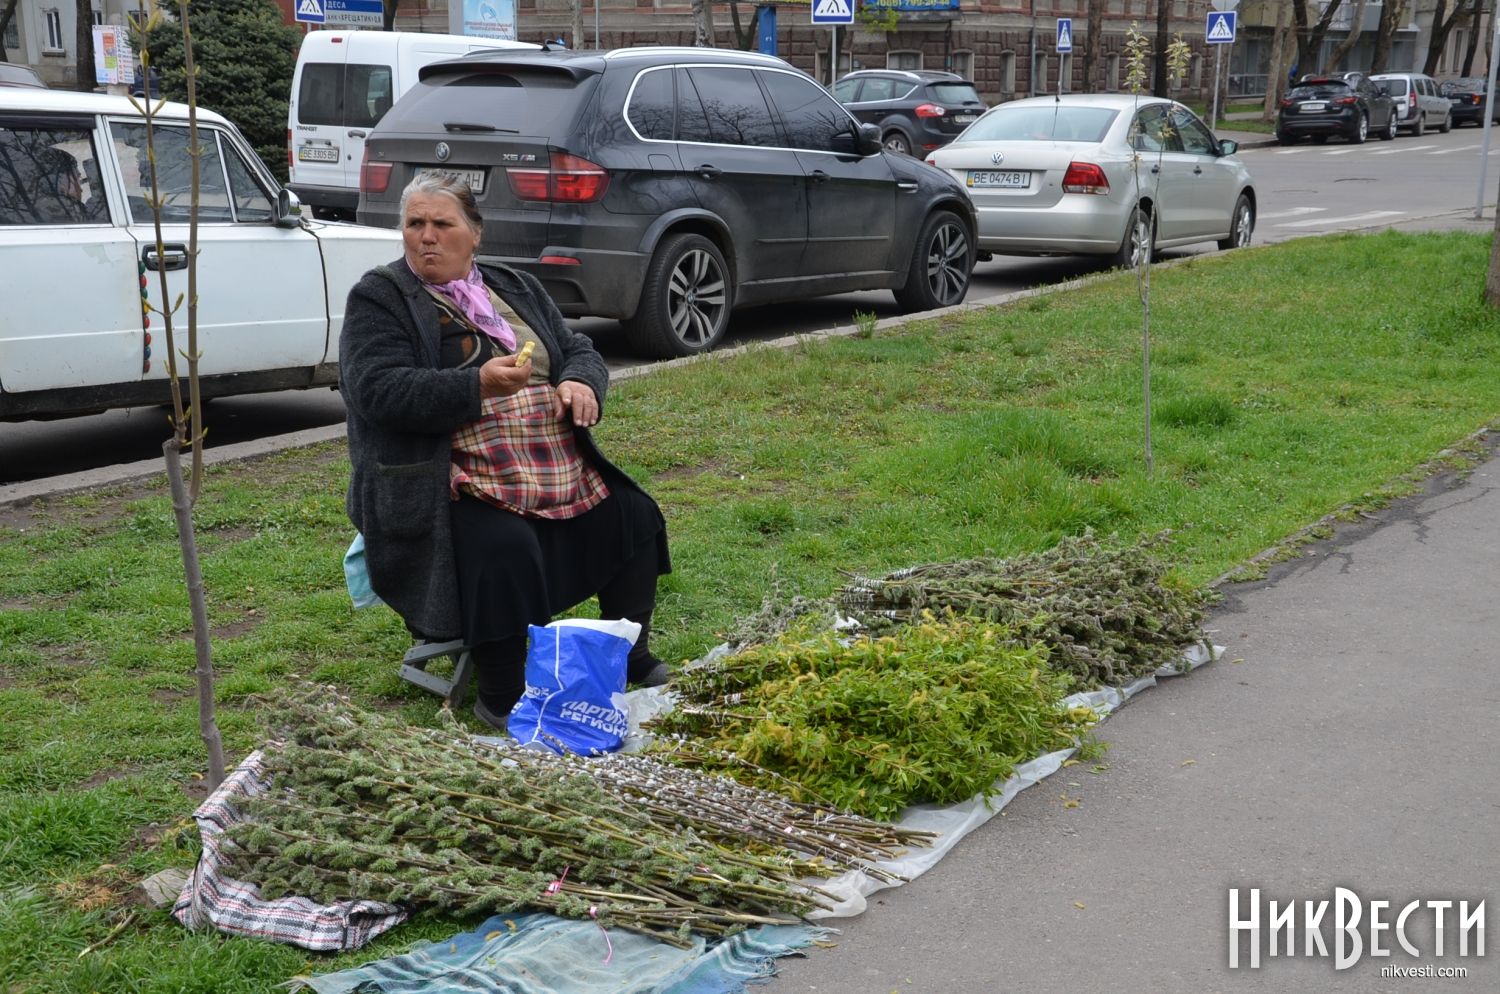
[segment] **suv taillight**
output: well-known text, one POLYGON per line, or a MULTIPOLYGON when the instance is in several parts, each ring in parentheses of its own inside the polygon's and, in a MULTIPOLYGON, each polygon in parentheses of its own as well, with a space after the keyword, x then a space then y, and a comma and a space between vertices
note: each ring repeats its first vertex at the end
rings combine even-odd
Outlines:
POLYGON ((1290 108, 1294 105, 1294 101, 1288 98, 1284 97, 1279 102, 1279 106, 1284 109, 1290 108))
POLYGON ((928 103, 924 103, 915 108, 914 112, 917 117, 922 118, 926 118, 941 117, 945 115, 946 111, 944 107, 939 105, 928 103))
POLYGON ((591 203, 602 198, 608 186, 609 176, 604 168, 584 158, 560 152, 552 152, 548 169, 512 168, 507 170, 507 177, 512 191, 520 200, 576 203, 591 203))
POLYGON ((393 166, 391 162, 370 162, 367 148, 362 159, 360 174, 360 189, 362 193, 383 194, 387 191, 393 166))
POLYGON ((1339 105, 1354 105, 1358 102, 1358 98, 1352 95, 1335 98, 1332 102, 1339 105))
POLYGON ((293 132, 289 127, 287 130, 287 162, 289 174, 294 165, 293 132))
POLYGON ((1107 177, 1100 165, 1075 161, 1070 163, 1063 179, 1062 188, 1067 193, 1101 194, 1108 195, 1110 187, 1107 177))
POLYGON ((1408 108, 1414 108, 1418 102, 1414 91, 1409 91, 1407 95, 1408 108))

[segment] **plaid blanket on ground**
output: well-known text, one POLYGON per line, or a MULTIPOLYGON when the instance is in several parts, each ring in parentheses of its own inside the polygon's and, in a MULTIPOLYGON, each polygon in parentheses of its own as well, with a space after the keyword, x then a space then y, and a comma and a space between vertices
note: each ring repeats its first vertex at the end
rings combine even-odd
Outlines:
POLYGON ((250 754, 194 813, 202 840, 202 853, 194 873, 173 907, 172 915, 191 930, 210 926, 227 933, 289 943, 315 951, 347 951, 356 949, 404 921, 408 914, 396 905, 362 899, 323 906, 303 897, 287 897, 272 901, 261 900, 257 886, 223 876, 219 834, 241 819, 234 805, 235 798, 257 795, 267 789, 259 751, 250 754))

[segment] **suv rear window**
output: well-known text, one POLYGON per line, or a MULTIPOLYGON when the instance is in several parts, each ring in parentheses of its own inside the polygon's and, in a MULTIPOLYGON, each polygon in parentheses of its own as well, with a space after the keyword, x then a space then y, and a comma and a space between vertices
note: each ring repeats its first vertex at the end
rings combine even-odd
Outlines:
POLYGON ((960 103, 965 102, 980 102, 980 98, 976 89, 972 84, 955 82, 933 83, 928 90, 934 98, 942 102, 960 103))
POLYGON ((566 74, 518 67, 501 72, 493 71, 463 75, 441 74, 420 83, 405 95, 390 117, 393 126, 422 132, 439 131, 448 123, 488 127, 522 136, 548 136, 573 132, 573 123, 589 104, 598 76, 588 76, 576 81, 566 74))
POLYGON ((1292 88, 1287 95, 1289 99, 1321 99, 1348 95, 1353 92, 1353 88, 1348 82, 1328 80, 1311 83, 1303 83, 1292 88))
POLYGON ((1391 79, 1382 79, 1374 81, 1378 86, 1384 87, 1391 96, 1404 96, 1408 91, 1408 81, 1403 78, 1393 78, 1391 79))

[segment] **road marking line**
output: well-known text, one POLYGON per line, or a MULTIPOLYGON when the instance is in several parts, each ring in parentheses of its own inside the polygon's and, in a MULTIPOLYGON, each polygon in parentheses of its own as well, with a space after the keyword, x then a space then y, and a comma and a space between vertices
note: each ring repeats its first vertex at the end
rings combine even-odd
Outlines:
POLYGON ((1325 154, 1332 156, 1333 155, 1346 155, 1362 150, 1357 146, 1350 147, 1339 149, 1325 150, 1325 154))
POLYGON ((1404 211, 1371 211, 1364 213, 1342 217, 1332 218, 1315 218, 1307 220, 1282 223, 1275 227, 1297 228, 1319 226, 1349 225, 1391 217, 1404 215, 1404 211))
POLYGON ((1325 211, 1329 209, 1325 207, 1297 207, 1290 209, 1268 213, 1264 213, 1260 215, 1260 220, 1264 221, 1277 218, 1300 216, 1312 213, 1317 213, 1325 211))
POLYGON ((1282 147, 1277 150, 1276 154, 1285 155, 1290 155, 1306 153, 1314 150, 1314 147, 1300 147, 1295 146, 1291 147, 1282 147))
POLYGON ((1437 148, 1439 146, 1429 145, 1423 145, 1419 146, 1404 146, 1377 151, 1370 153, 1373 155, 1386 155, 1420 151, 1437 148))
POLYGON ((1462 152, 1479 150, 1480 146, 1476 144, 1441 149, 1428 153, 1431 155, 1442 155, 1454 152, 1462 152))

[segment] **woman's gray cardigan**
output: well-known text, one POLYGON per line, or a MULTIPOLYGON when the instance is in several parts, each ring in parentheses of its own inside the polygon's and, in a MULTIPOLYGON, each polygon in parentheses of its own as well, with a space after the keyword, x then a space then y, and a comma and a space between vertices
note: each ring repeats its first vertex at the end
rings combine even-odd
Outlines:
MULTIPOLYGON (((351 520, 365 538, 367 563, 374 591, 401 616, 414 634, 431 639, 458 638, 461 633, 457 580, 450 525, 449 469, 452 431, 482 414, 478 368, 440 369, 438 309, 404 259, 367 272, 349 293, 340 342, 340 387, 347 410, 348 441, 352 470, 345 507, 351 520)), ((592 387, 602 411, 609 378, 606 364, 586 337, 573 333, 538 281, 530 275, 502 266, 480 266, 485 282, 515 309, 549 353, 551 384, 571 379, 592 387)), ((575 429, 581 454, 614 486, 637 486, 603 457, 587 430, 575 429)), ((668 569, 663 531, 659 536, 663 573, 668 569)))

